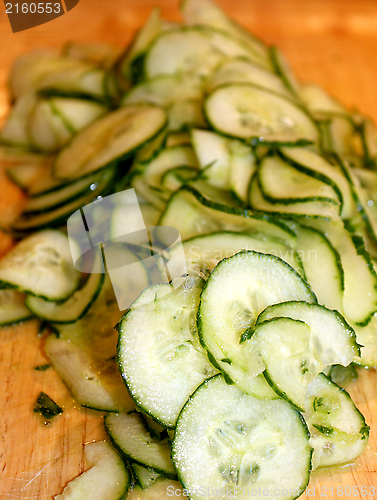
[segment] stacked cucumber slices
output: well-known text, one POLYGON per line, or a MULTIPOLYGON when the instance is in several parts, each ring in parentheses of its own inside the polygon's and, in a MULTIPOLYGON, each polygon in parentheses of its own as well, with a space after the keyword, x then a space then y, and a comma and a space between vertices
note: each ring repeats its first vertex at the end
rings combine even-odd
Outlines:
POLYGON ((278 48, 270 47, 240 28, 209 0, 187 0, 181 5, 184 26, 164 22, 156 8, 123 54, 108 46, 68 44, 60 54, 32 53, 19 58, 11 71, 10 90, 15 102, 0 133, 0 159, 12 180, 28 195, 20 208, 0 215, 1 228, 20 240, 0 262, 0 327, 36 318, 49 327, 43 350, 75 399, 83 406, 103 412, 108 441, 87 445, 88 471, 69 483, 57 499, 144 500, 185 494, 191 498, 267 496, 284 500, 297 498, 305 491, 312 469, 351 463, 367 447, 369 427, 345 390, 339 386, 356 367, 377 367, 377 128, 368 118, 351 112, 317 86, 298 84, 278 48), (82 233, 90 234, 91 249, 79 263, 82 242, 67 237, 67 220, 90 204, 96 207, 96 223, 87 221, 82 233), (168 226, 181 235, 156 255, 153 238, 168 226), (120 194, 133 188, 142 215, 125 202, 120 194), (138 236, 140 218, 148 231, 147 243, 138 236), (101 202, 111 195, 111 212, 101 202))

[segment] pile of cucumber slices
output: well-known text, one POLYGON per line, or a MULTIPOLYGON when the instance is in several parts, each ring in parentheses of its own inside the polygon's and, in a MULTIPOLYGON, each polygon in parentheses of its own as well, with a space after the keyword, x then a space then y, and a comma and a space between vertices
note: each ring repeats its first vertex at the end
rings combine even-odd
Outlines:
POLYGON ((103 412, 108 439, 85 446, 89 468, 54 498, 61 500, 150 500, 185 495, 191 498, 266 497, 288 500, 303 494, 313 469, 351 463, 365 450, 370 429, 342 385, 356 373, 355 366, 367 368, 377 366, 377 128, 370 119, 348 109, 316 85, 298 83, 278 48, 269 47, 237 25, 209 0, 185 0, 182 4, 183 26, 165 22, 156 8, 124 53, 104 45, 68 43, 60 53, 34 52, 21 57, 14 63, 9 80, 13 105, 0 134, 0 161, 13 181, 27 194, 23 203, 0 214, 0 226, 15 237, 15 245, 0 261, 0 326, 4 327, 35 318, 40 320, 46 356, 79 404, 103 412), (138 213, 126 212, 120 193, 134 189, 146 228, 169 227, 180 231, 177 243, 156 254, 148 243, 119 237, 134 232, 138 213), (80 242, 67 237, 67 220, 88 204, 96 204, 96 222, 85 228, 94 243, 81 267, 71 258, 81 254, 80 242), (101 203, 111 194, 113 202, 111 213, 101 203), (132 272, 119 271, 123 263, 132 264, 132 272), (120 264, 110 268, 109 254, 120 264), (116 287, 122 291, 122 309, 116 287))

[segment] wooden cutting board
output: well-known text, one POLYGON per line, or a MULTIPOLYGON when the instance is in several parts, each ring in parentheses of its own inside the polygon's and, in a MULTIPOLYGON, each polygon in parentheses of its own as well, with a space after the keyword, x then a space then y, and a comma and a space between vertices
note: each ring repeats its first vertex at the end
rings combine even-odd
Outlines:
MULTIPOLYGON (((46 500, 62 490, 67 481, 84 470, 83 444, 104 437, 101 417, 97 412, 78 410, 64 386, 52 370, 37 372, 34 367, 47 362, 42 350, 42 339, 37 336, 37 322, 31 321, 17 327, 2 329, 0 333, 0 500, 46 500), (33 403, 42 389, 66 409, 50 426, 44 426, 32 412, 33 403)), ((219 4, 266 42, 279 45, 288 58, 297 76, 301 79, 318 83, 349 106, 357 108, 377 120, 377 2, 372 0, 219 0, 219 4)), ((10 66, 15 57, 32 48, 43 47, 59 48, 66 40, 91 41, 105 41, 121 47, 128 43, 134 32, 145 20, 152 6, 159 4, 166 18, 173 21, 179 20, 177 0, 80 0, 79 4, 67 14, 47 24, 13 35, 2 3, 0 9, 0 118, 4 117, 8 109, 6 87, 6 81, 10 66)), ((372 371, 361 371, 359 379, 350 389, 351 395, 372 429, 367 450, 355 463, 347 467, 313 473, 309 489, 302 498, 361 498, 363 491, 369 499, 377 485, 377 375, 372 371)), ((0 171, 0 210, 21 199, 21 194, 0 171)), ((0 256, 11 246, 10 238, 0 234, 0 256)))

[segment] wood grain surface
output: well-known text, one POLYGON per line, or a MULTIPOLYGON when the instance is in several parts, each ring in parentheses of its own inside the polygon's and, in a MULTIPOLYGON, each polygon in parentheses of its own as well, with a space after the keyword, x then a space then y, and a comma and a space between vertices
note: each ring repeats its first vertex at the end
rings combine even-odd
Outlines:
MULTIPOLYGON (((37 323, 32 321, 16 327, 1 329, 0 337, 0 500, 46 500, 62 490, 67 481, 84 470, 83 444, 104 437, 101 418, 98 412, 78 410, 64 386, 52 370, 37 372, 34 367, 48 362, 42 351, 43 337, 38 337, 37 323), (32 410, 34 401, 42 389, 66 409, 50 426, 44 426, 32 410)), ((286 55, 298 77, 303 80, 316 82, 343 101, 347 106, 356 108, 377 120, 377 1, 372 0, 219 0, 219 4, 229 13, 269 44, 278 44, 286 55)), ((160 4, 164 16, 170 20, 179 20, 177 0, 80 0, 79 5, 65 15, 47 24, 13 35, 2 2, 0 8, 0 121, 6 115, 8 108, 8 96, 6 90, 7 75, 14 58, 30 49, 40 47, 59 48, 66 40, 109 42, 121 48, 127 44, 135 31, 145 20, 151 7, 160 4)), ((371 427, 371 433, 368 448, 355 464, 342 468, 313 473, 309 488, 302 498, 362 498, 370 498, 377 483, 377 377, 374 370, 360 372, 359 380, 350 389, 351 395, 371 427)), ((19 200, 22 195, 0 172, 0 210, 19 200)), ((0 235, 0 255, 10 247, 12 241, 4 235, 0 235)))

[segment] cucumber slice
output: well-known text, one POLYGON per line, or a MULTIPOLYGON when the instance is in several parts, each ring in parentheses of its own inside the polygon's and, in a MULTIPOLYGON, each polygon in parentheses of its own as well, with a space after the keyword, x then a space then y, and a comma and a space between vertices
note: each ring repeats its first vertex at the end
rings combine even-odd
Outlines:
POLYGON ((369 428, 366 424, 363 416, 356 407, 347 392, 328 379, 324 374, 319 374, 308 386, 305 404, 305 412, 304 416, 311 434, 310 444, 314 450, 313 455, 313 469, 320 467, 329 467, 351 462, 363 452, 368 442, 369 428))
POLYGON ((10 145, 29 148, 31 146, 30 135, 30 131, 28 125, 30 116, 38 99, 33 92, 28 92, 19 98, 7 117, 5 122, 0 132, 0 138, 2 142, 10 145))
POLYGON ((29 310, 25 304, 25 295, 17 290, 0 290, 0 327, 11 325, 30 319, 31 315, 29 310))
POLYGON ((105 278, 105 274, 99 273, 101 262, 101 256, 97 251, 96 256, 96 261, 94 262, 92 272, 83 286, 74 292, 74 294, 63 303, 59 303, 48 301, 38 297, 28 296, 26 302, 28 309, 41 320, 52 322, 58 324, 73 323, 83 318, 100 294, 105 278))
POLYGON ((161 75, 168 74, 192 73, 201 77, 207 77, 216 66, 226 58, 241 57, 257 62, 244 43, 223 31, 203 26, 196 27, 182 27, 166 31, 156 37, 149 48, 145 58, 145 73, 148 79, 161 75))
POLYGON ((303 411, 307 386, 322 369, 322 364, 317 358, 312 343, 310 327, 302 321, 289 318, 277 318, 256 325, 249 348, 255 356, 259 355, 266 369, 264 375, 275 392, 295 406, 298 410, 303 411))
MULTIPOLYGON (((149 471, 149 470, 137 464, 133 464, 132 469, 136 478, 136 480, 141 489, 144 490, 150 488, 153 483, 160 477, 161 477, 158 473, 149 471)), ((135 495, 137 487, 132 490, 129 496, 135 495)))
POLYGON ((289 91, 291 95, 298 96, 300 88, 295 76, 288 62, 285 57, 281 51, 278 47, 275 46, 270 48, 270 54, 272 62, 275 72, 279 75, 285 86, 289 91))
POLYGON ((357 152, 362 146, 360 142, 360 147, 356 146, 359 139, 358 133, 355 129, 355 125, 351 117, 346 114, 339 114, 320 112, 322 113, 316 112, 316 118, 323 131, 322 134, 325 139, 323 142, 322 146, 325 152, 330 154, 334 153, 343 157, 351 156, 357 152))
POLYGON ((330 310, 321 305, 295 301, 291 301, 267 307, 260 315, 257 321, 257 325, 274 318, 284 317, 302 321, 310 327, 310 343, 316 357, 322 364, 323 369, 329 365, 337 364, 347 366, 353 361, 354 357, 360 355, 360 348, 356 341, 356 335, 354 330, 337 311, 330 310))
POLYGON ((149 103, 165 107, 169 106, 175 102, 187 100, 201 100, 203 93, 202 89, 203 83, 199 78, 195 78, 190 75, 179 75, 161 75, 141 83, 132 88, 123 98, 120 104, 125 105, 140 103, 149 103))
POLYGON ((101 411, 113 412, 134 411, 134 404, 123 382, 113 359, 106 360, 98 359, 85 349, 81 343, 74 342, 74 340, 56 336, 52 334, 47 339, 44 348, 46 354, 54 368, 72 395, 82 406, 101 411))
POLYGON ((78 132, 108 112, 108 108, 94 101, 82 99, 62 97, 55 97, 51 98, 40 98, 34 107, 27 122, 30 129, 30 140, 33 147, 45 152, 53 152, 65 146, 72 137, 78 132))
POLYGON ((103 179, 104 172, 99 172, 99 173, 92 175, 56 189, 50 192, 32 197, 28 201, 23 208, 23 214, 32 214, 58 208, 63 205, 85 194, 89 191, 93 192, 97 190, 99 184, 103 179))
POLYGON ((251 62, 245 59, 239 58, 227 60, 219 66, 213 74, 209 76, 206 82, 206 90, 208 94, 218 87, 226 84, 237 83, 250 83, 258 86, 287 96, 292 98, 292 94, 285 86, 283 82, 278 76, 251 62))
POLYGON ((150 162, 154 158, 162 151, 164 147, 167 147, 166 140, 167 142, 167 129, 166 127, 153 139, 152 139, 138 149, 136 153, 135 160, 135 164, 142 164, 150 162))
POLYGON ((208 183, 218 188, 224 189, 228 189, 243 201, 246 202, 247 198, 247 187, 255 170, 255 157, 250 146, 244 144, 240 141, 226 138, 216 133, 206 130, 194 129, 191 133, 192 143, 202 171, 201 178, 205 179, 208 183))
POLYGON ((245 394, 236 387, 226 384, 222 376, 218 375, 204 382, 191 397, 179 416, 172 448, 172 457, 180 479, 193 500, 199 500, 203 495, 203 491, 216 491, 220 498, 231 496, 246 496, 248 492, 269 491, 277 499, 285 500, 297 498, 304 490, 309 480, 311 457, 311 449, 309 445, 308 430, 299 413, 283 400, 264 401, 245 394))
POLYGON ((356 340, 354 331, 337 312, 329 310, 321 306, 304 302, 287 302, 269 307, 259 316, 255 330, 251 338, 252 349, 260 355, 266 367, 265 376, 275 391, 304 412, 305 398, 308 384, 328 365, 336 364, 349 365, 360 352, 356 340))
POLYGON ((188 28, 179 28, 160 34, 156 38, 149 48, 145 58, 145 64, 144 68, 146 76, 150 79, 159 75, 169 74, 172 75, 183 73, 191 73, 203 77, 209 75, 214 67, 225 57, 213 46, 204 34, 204 30, 188 28))
MULTIPOLYGON (((169 192, 166 193, 162 185, 162 177, 168 171, 183 166, 198 169, 197 159, 191 146, 178 146, 164 149, 148 163, 144 164, 140 169, 140 173, 134 175, 131 181, 131 186, 135 188, 136 192, 142 196, 146 201, 161 210, 164 208, 166 200, 169 196, 169 192)), ((134 168, 138 170, 137 163, 134 168)))
POLYGON ((136 412, 128 413, 109 414, 105 416, 105 427, 113 443, 123 456, 132 462, 172 479, 176 478, 176 473, 172 462, 170 458, 170 441, 167 439, 160 441, 154 440, 146 429, 141 416, 136 412))
POLYGON ((21 149, 13 148, 8 148, 2 147, 0 150, 0 160, 1 164, 9 178, 23 190, 28 191, 29 187, 38 176, 47 169, 51 159, 46 155, 30 153, 26 152, 21 149))
POLYGON ((305 110, 293 101, 281 95, 250 84, 229 84, 215 89, 207 98, 204 106, 206 118, 215 130, 226 135, 255 142, 290 144, 294 144, 300 141, 304 141, 317 143, 319 138, 317 127, 305 110))
POLYGON ((68 70, 72 68, 81 67, 82 63, 76 60, 66 57, 62 57, 56 54, 49 52, 44 52, 40 50, 34 50, 34 51, 24 54, 17 58, 11 70, 9 82, 12 95, 17 100, 24 94, 31 90, 34 91, 40 81, 48 75, 57 72, 68 70))
MULTIPOLYGON (((48 300, 59 301, 65 300, 74 292, 78 285, 80 274, 74 267, 67 236, 58 231, 46 230, 32 235, 20 242, 7 254, 0 260, 0 281, 6 287, 14 288, 48 300)), ((72 240, 71 245, 76 246, 72 240)))
POLYGON ((306 279, 317 298, 319 303, 324 305, 330 309, 335 309, 342 313, 343 309, 344 274, 340 255, 322 233, 312 228, 306 227, 301 225, 296 228, 297 238, 297 253, 303 267, 306 279))
POLYGON ((249 383, 252 378, 263 372, 265 366, 262 360, 248 342, 242 342, 241 337, 246 331, 253 327, 260 312, 269 305, 288 300, 305 300, 309 302, 316 302, 315 297, 309 288, 296 271, 280 258, 272 255, 259 253, 252 251, 242 251, 232 257, 222 260, 215 268, 211 274, 201 295, 201 300, 198 313, 198 328, 201 341, 210 354, 211 358, 221 370, 225 374, 244 391, 252 394, 252 387, 249 383))
POLYGON ((367 229, 371 238, 376 245, 377 242, 377 217, 376 210, 373 199, 371 199, 370 195, 366 189, 365 190, 356 174, 347 162, 342 162, 341 166, 345 176, 350 184, 355 203, 357 205, 357 209, 363 218, 367 229))
POLYGON ((339 220, 339 207, 332 202, 324 201, 306 201, 291 203, 282 203, 276 202, 272 203, 266 199, 265 199, 261 190, 258 172, 253 177, 250 184, 249 199, 250 206, 256 210, 267 212, 273 215, 281 217, 290 217, 305 218, 305 220, 309 218, 322 218, 339 220))
POLYGON ((78 97, 81 99, 103 102, 107 102, 110 97, 107 92, 107 81, 109 74, 106 69, 94 65, 88 61, 82 60, 81 65, 76 68, 71 68, 66 70, 54 72, 42 78, 38 83, 37 88, 39 95, 46 96, 59 96, 78 97))
POLYGON ((126 86, 139 80, 141 76, 141 69, 140 67, 147 49, 152 41, 163 28, 163 22, 160 15, 160 9, 156 7, 152 9, 152 10, 147 20, 141 29, 136 34, 129 48, 126 49, 125 53, 121 55, 117 63, 117 66, 121 75, 125 80, 126 86))
POLYGON ((159 107, 148 105, 130 105, 109 113, 92 124, 79 134, 59 153, 54 164, 54 175, 59 178, 66 179, 81 177, 104 167, 110 163, 132 154, 142 145, 157 135, 166 124, 166 116, 164 111, 159 107))
POLYGON ((222 230, 227 231, 236 231, 253 234, 266 234, 286 241, 289 243, 295 240, 295 234, 287 225, 271 216, 264 214, 260 214, 245 210, 234 208, 223 204, 210 201, 193 188, 185 186, 172 196, 162 214, 159 225, 165 226, 176 227, 179 231, 183 241, 195 236, 211 233, 222 230))
POLYGON ((377 130, 375 125, 370 119, 365 119, 362 125, 361 130, 363 146, 366 161, 367 165, 374 169, 376 168, 377 148, 377 130))
POLYGON ((377 366, 377 314, 375 313, 372 317, 370 321, 366 326, 362 327, 356 325, 355 328, 357 339, 361 347, 361 353, 360 357, 355 357, 355 362, 359 365, 363 366, 367 368, 373 368, 377 366))
POLYGON ((311 201, 322 201, 326 203, 332 203, 335 205, 340 205, 340 200, 338 195, 331 186, 296 169, 276 156, 270 156, 261 161, 258 172, 259 185, 263 196, 269 203, 278 203, 287 204, 311 201))
POLYGON ((89 497, 93 500, 119 500, 124 498, 131 485, 131 478, 126 466, 122 459, 109 443, 105 441, 100 441, 85 445, 85 455, 88 463, 91 468, 73 480, 68 483, 62 494, 55 496, 55 500, 84 500, 89 497))
POLYGON ((48 227, 58 227, 65 224, 67 220, 72 214, 100 196, 105 196, 108 191, 112 189, 112 183, 115 179, 116 172, 116 167, 112 166, 100 172, 101 176, 97 181, 91 184, 88 189, 83 194, 67 203, 47 211, 21 214, 12 224, 11 228, 14 233, 22 237, 31 232, 48 227))
POLYGON ((352 197, 350 186, 339 165, 333 165, 322 157, 314 152, 304 148, 296 147, 291 148, 282 148, 279 154, 296 169, 331 186, 337 194, 342 205, 341 213, 343 218, 350 218, 355 212, 355 206, 352 197))
POLYGON ((309 224, 324 233, 341 257, 341 261, 344 272, 344 284, 343 307, 344 314, 347 320, 360 326, 364 326, 369 322, 377 307, 377 278, 369 254, 365 251, 365 246, 361 238, 348 232, 342 223, 333 221, 329 222, 325 221, 312 220, 309 224))
POLYGON ((137 406, 150 415, 164 426, 173 428, 180 411, 190 395, 205 379, 216 373, 215 369, 208 361, 206 352, 200 345, 197 333, 195 319, 199 303, 199 298, 203 284, 199 279, 187 278, 183 284, 174 290, 176 285, 165 284, 152 287, 157 298, 140 306, 137 302, 123 318, 119 326, 118 361, 122 375, 137 406), (148 350, 142 348, 146 345, 150 346, 148 350))
MULTIPOLYGON (((253 250, 262 253, 276 255, 285 261, 301 275, 303 271, 296 252, 283 241, 263 234, 249 234, 234 232, 228 232, 222 231, 191 238, 183 242, 183 248, 185 255, 187 271, 190 274, 198 274, 202 270, 207 271, 211 271, 222 259, 230 257, 241 250, 253 250)), ((174 269, 178 268, 181 256, 182 245, 174 246, 167 256, 170 271, 174 276, 174 269)))
POLYGON ((345 109, 343 105, 328 94, 326 92, 324 89, 317 85, 312 83, 306 83, 300 85, 299 93, 300 97, 304 102, 311 112, 325 112, 344 113, 345 109))
POLYGON ((204 116, 202 108, 202 100, 183 100, 181 101, 177 101, 171 104, 167 110, 168 118, 168 130, 175 132, 183 132, 191 128, 196 127, 206 128, 208 125, 204 116))
POLYGON ((208 0, 185 0, 181 5, 181 11, 186 24, 191 26, 202 25, 221 30, 237 39, 241 40, 252 56, 255 61, 271 70, 272 66, 267 48, 264 43, 251 34, 236 23, 223 11, 215 4, 208 0))
POLYGON ((191 138, 189 133, 185 131, 181 131, 183 132, 171 132, 167 135, 166 140, 165 147, 169 148, 171 147, 185 145, 191 145, 191 138))

